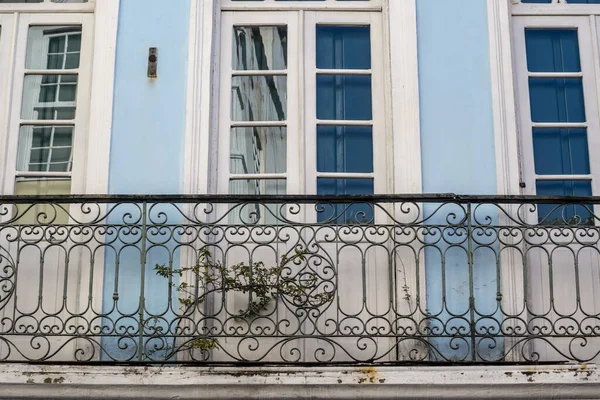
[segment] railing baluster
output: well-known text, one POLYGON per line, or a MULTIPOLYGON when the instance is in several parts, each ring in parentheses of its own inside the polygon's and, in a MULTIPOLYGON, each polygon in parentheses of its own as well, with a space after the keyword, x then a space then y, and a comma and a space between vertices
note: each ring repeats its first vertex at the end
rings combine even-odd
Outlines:
POLYGON ((144 350, 145 350, 144 340, 145 326, 145 282, 146 264, 147 256, 146 252, 147 234, 147 203, 145 200, 142 205, 142 220, 141 243, 141 255, 140 260, 141 264, 140 281, 140 290, 139 313, 139 328, 138 361, 143 361, 145 356, 144 350))
POLYGON ((471 339, 471 357, 472 361, 476 361, 477 359, 476 325, 475 314, 474 279, 474 273, 473 268, 474 264, 473 243, 473 233, 472 220, 473 216, 472 211, 472 203, 467 201, 467 211, 466 215, 467 221, 467 243, 468 248, 467 250, 468 254, 467 258, 468 262, 469 282, 469 328, 471 339))

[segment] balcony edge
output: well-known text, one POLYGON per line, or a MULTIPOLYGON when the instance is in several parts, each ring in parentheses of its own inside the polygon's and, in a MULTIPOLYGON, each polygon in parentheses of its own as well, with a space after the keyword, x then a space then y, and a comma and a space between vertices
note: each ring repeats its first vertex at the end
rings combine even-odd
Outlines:
POLYGON ((179 400, 196 399, 235 399, 250 398, 273 399, 405 399, 426 398, 501 399, 505 398, 546 399, 550 398, 573 399, 597 399, 600 392, 600 369, 594 364, 527 366, 502 366, 392 367, 386 366, 348 367, 183 367, 77 366, 55 365, 5 364, 0 374, 0 399, 160 399, 175 398, 179 400))

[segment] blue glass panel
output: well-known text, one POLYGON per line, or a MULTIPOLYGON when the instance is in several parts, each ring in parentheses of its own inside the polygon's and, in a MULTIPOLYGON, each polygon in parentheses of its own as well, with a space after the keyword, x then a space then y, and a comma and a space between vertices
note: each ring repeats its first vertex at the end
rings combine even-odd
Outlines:
POLYGON ((317 68, 324 69, 371 69, 370 27, 366 26, 331 26, 319 25, 316 29, 316 36, 317 40, 316 44, 317 68))
MULTIPOLYGON (((320 204, 316 206, 318 222, 323 223, 348 224, 373 224, 374 214, 373 204, 365 203, 357 203, 355 204, 320 204)), ((317 194, 322 195, 364 194, 374 194, 374 183, 372 179, 341 179, 319 178, 317 181, 317 194)))
POLYGON ((372 127, 368 126, 318 126, 317 131, 317 170, 321 172, 337 172, 366 173, 373 172, 373 150, 372 127))
POLYGON ((526 29, 525 33, 528 70, 532 72, 577 72, 581 71, 578 38, 578 34, 576 29, 526 29))
POLYGON ((530 98, 531 116, 533 122, 585 122, 585 111, 582 80, 579 78, 529 78, 530 98))
MULTIPOLYGON (((557 225, 563 224, 578 225, 594 225, 593 214, 589 211, 594 209, 591 205, 582 205, 578 204, 566 205, 539 204, 538 207, 538 217, 539 223, 557 225)), ((536 194, 542 196, 592 196, 591 182, 587 181, 571 181, 567 180, 561 181, 540 181, 536 182, 536 194)))
POLYGON ((537 174, 551 174, 555 175, 568 174, 590 174, 590 168, 587 135, 587 129, 533 128, 533 135, 534 154, 535 164, 535 170, 537 174))
POLYGON ((371 76, 353 75, 317 75, 317 118, 323 120, 372 120, 372 101, 371 80, 371 76))

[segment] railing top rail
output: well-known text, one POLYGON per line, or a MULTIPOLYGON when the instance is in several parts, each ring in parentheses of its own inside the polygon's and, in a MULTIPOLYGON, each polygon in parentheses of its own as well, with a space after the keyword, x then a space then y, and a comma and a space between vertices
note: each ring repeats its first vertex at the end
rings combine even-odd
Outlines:
POLYGON ((140 194, 88 195, 58 195, 48 196, 44 195, 18 196, 0 196, 0 204, 53 203, 72 204, 89 203, 138 203, 142 202, 161 203, 216 203, 238 203, 243 202, 269 204, 288 203, 303 204, 326 203, 362 203, 366 202, 381 203, 442 203, 513 204, 526 204, 530 203, 539 204, 600 204, 600 196, 544 196, 522 195, 468 195, 449 193, 427 193, 423 194, 359 195, 218 195, 140 194))

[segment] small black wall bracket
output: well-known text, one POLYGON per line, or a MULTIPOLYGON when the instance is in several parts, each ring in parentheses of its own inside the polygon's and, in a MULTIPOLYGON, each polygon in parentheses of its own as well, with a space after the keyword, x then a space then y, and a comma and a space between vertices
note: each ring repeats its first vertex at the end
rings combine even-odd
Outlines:
POLYGON ((154 79, 157 78, 158 51, 156 47, 150 47, 149 49, 148 66, 148 73, 147 71, 148 78, 154 79))

